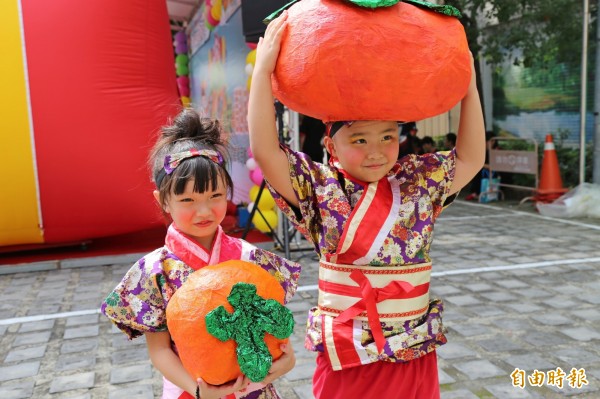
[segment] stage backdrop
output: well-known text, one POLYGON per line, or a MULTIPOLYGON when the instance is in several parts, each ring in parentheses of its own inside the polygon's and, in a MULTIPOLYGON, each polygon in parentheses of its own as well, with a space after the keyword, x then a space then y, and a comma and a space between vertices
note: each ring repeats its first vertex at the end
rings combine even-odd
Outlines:
POLYGON ((245 165, 248 158, 247 150, 249 143, 247 122, 248 82, 247 58, 251 50, 246 44, 242 29, 240 0, 228 2, 225 9, 225 2, 220 24, 210 31, 206 27, 204 6, 202 6, 192 20, 188 29, 193 53, 190 64, 191 88, 191 97, 194 108, 205 115, 219 119, 224 125, 230 137, 229 151, 232 159, 230 172, 235 183, 233 201, 237 204, 249 201, 248 194, 253 184, 249 177, 249 172, 245 165))
POLYGON ((2 39, 2 64, 0 101, 2 130, 0 137, 0 153, 5 165, 0 171, 0 246, 39 243, 63 243, 139 231, 162 223, 152 196, 153 187, 147 174, 146 158, 158 128, 178 110, 179 101, 176 87, 173 48, 165 0, 89 0, 77 2, 70 0, 6 0, 0 7, 0 31, 2 39))

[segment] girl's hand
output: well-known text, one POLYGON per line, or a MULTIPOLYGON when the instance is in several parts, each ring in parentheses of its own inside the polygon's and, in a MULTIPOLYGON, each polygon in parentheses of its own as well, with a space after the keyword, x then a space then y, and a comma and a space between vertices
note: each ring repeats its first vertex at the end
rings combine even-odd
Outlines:
POLYGON ((280 348, 283 352, 282 356, 278 359, 274 361, 269 371, 267 376, 261 383, 265 385, 271 383, 276 379, 283 375, 292 370, 295 365, 295 353, 291 344, 289 343, 280 345, 280 348))
POLYGON ((218 399, 238 391, 245 388, 249 385, 250 381, 246 376, 240 375, 236 380, 217 386, 206 383, 202 378, 198 378, 197 382, 200 389, 200 395, 201 399, 218 399))
POLYGON ((264 38, 261 37, 257 46, 257 50, 254 71, 270 75, 274 71, 277 60, 279 54, 281 41, 283 33, 287 25, 287 9, 278 17, 269 23, 265 32, 264 38))

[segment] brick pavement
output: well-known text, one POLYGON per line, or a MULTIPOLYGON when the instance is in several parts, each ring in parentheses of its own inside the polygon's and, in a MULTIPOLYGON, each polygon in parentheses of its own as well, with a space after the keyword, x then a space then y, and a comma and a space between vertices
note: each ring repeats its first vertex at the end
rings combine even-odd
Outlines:
MULTIPOLYGON (((432 253, 434 264, 432 292, 446 301, 444 318, 449 343, 438 350, 439 374, 443 399, 496 398, 600 398, 600 220, 560 220, 541 217, 528 209, 520 210, 507 204, 496 206, 458 202, 446 210, 437 223, 432 253), (566 378, 562 390, 546 381, 538 387, 526 382, 524 389, 513 386, 510 374, 516 369, 531 378, 535 370, 554 373, 559 366, 568 375, 572 369, 584 369, 588 385, 571 389, 566 378)), ((98 304, 120 279, 137 255, 80 261, 70 260, 59 270, 43 270, 46 265, 30 265, 31 271, 0 275, 0 399, 53 398, 77 399, 108 398, 149 399, 160 396, 161 377, 149 362, 143 338, 130 341, 97 312, 98 304)), ((292 257, 303 262, 302 288, 289 304, 297 322, 292 340, 297 356, 297 366, 276 384, 285 399, 312 399, 310 384, 315 356, 302 348, 306 310, 316 302, 316 256, 309 252, 292 252, 292 257)))

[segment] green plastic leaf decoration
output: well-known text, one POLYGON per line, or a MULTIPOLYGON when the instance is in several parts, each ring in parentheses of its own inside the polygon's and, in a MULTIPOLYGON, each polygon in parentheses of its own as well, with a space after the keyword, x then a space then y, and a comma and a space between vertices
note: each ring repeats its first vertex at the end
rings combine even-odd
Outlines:
POLYGON ((448 5, 441 5, 419 0, 347 0, 356 5, 365 8, 372 8, 389 7, 394 5, 401 1, 422 8, 426 9, 449 16, 460 18, 462 14, 455 7, 448 5))
POLYGON ((411 4, 418 7, 426 9, 449 16, 459 18, 462 16, 459 10, 453 6, 447 5, 441 5, 430 3, 426 1, 416 0, 402 0, 406 3, 411 4))
POLYGON ((265 18, 264 18, 262 22, 266 25, 267 25, 273 20, 279 16, 284 11, 300 0, 293 0, 288 3, 279 9, 275 11, 265 18))
POLYGON ((347 0, 353 3, 358 6, 366 8, 376 8, 393 6, 394 5, 401 1, 402 0, 347 0))
MULTIPOLYGON (((359 7, 370 8, 390 7, 402 1, 415 6, 426 9, 448 16, 459 18, 462 16, 458 9, 450 5, 440 5, 420 0, 338 0, 341 1, 347 1, 352 3, 359 7)), ((300 0, 293 0, 288 3, 268 16, 263 21, 263 23, 268 25, 271 21, 280 15, 284 11, 300 0)))
POLYGON ((279 339, 287 338, 293 333, 294 321, 291 311, 273 299, 265 299, 257 295, 255 285, 246 283, 237 283, 233 287, 227 299, 234 309, 231 314, 221 305, 207 314, 205 318, 208 332, 223 342, 232 339, 238 344, 236 350, 238 363, 243 374, 254 382, 260 382, 266 377, 272 364, 272 358, 264 340, 265 333, 269 333, 279 339))

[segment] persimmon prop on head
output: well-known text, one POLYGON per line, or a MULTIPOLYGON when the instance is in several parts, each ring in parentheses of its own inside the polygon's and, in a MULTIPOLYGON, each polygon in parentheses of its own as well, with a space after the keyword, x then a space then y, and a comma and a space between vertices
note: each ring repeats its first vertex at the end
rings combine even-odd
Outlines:
POLYGON ((469 50, 464 29, 456 17, 461 14, 452 7, 418 1, 378 0, 300 0, 288 8, 287 26, 282 39, 280 54, 272 79, 274 95, 289 108, 325 121, 356 120, 384 120, 405 121, 420 120, 446 112, 456 105, 466 94, 471 77, 471 64, 469 50))
POLYGON ((273 276, 257 265, 239 260, 231 260, 217 265, 207 266, 194 272, 172 297, 167 306, 167 325, 184 367, 193 378, 201 377, 208 384, 219 385, 235 379, 242 373, 255 382, 261 382, 266 376, 273 360, 278 359, 282 354, 280 347, 292 333, 294 322, 292 313, 283 306, 284 290, 273 276))

